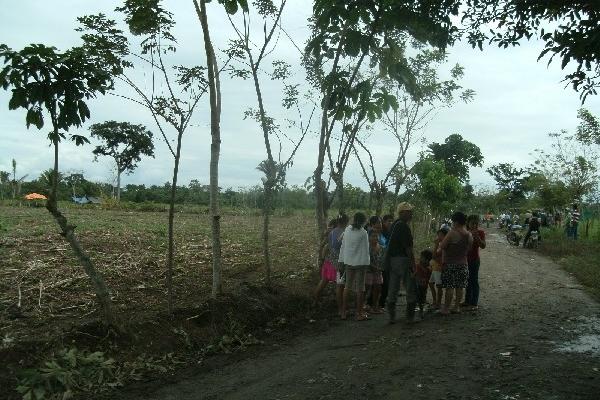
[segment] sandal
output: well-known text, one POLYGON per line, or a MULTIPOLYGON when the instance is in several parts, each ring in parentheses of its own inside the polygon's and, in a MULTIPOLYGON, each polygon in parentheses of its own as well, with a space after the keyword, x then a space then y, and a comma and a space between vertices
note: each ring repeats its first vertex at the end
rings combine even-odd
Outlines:
POLYGON ((371 319, 366 313, 364 314, 362 314, 356 317, 356 321, 366 321, 371 319))
POLYGON ((385 310, 381 308, 376 308, 371 311, 372 314, 384 314, 385 312, 385 310))

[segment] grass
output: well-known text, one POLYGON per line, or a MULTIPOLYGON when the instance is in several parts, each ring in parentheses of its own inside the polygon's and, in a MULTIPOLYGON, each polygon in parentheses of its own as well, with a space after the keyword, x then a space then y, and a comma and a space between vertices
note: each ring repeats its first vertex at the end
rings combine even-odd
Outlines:
POLYGON ((11 373, 0 376, 0 386, 14 387, 16 374, 21 368, 35 365, 65 346, 77 346, 84 349, 105 351, 121 363, 142 353, 162 355, 174 352, 187 357, 202 357, 209 345, 228 334, 232 320, 246 331, 236 335, 241 337, 275 321, 308 321, 311 317, 309 294, 318 276, 313 260, 314 220, 302 212, 284 216, 272 216, 271 233, 274 291, 265 290, 262 260, 262 216, 254 210, 238 214, 228 209, 221 215, 224 296, 217 301, 209 300, 212 278, 210 220, 206 213, 178 211, 175 217, 174 317, 167 315, 166 286, 167 212, 162 212, 86 207, 62 207, 71 224, 75 225, 79 240, 105 279, 116 311, 125 324, 130 336, 113 342, 97 325, 97 309, 92 288, 87 277, 46 209, 42 207, 0 207, 0 348, 0 356, 11 373))
POLYGON ((600 266, 598 262, 600 259, 600 221, 595 221, 591 225, 587 237, 585 234, 585 226, 582 222, 579 227, 579 233, 580 237, 577 241, 567 239, 564 229, 559 228, 547 229, 542 232, 543 240, 540 245, 540 250, 554 259, 567 271, 573 274, 583 286, 585 286, 596 298, 600 299, 600 266))

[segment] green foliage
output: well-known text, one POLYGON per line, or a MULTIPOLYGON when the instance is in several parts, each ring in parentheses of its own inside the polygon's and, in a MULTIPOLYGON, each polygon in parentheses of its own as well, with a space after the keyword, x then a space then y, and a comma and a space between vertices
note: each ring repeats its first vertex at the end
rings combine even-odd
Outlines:
POLYGON ((387 77, 405 88, 411 95, 416 96, 416 78, 409 65, 402 39, 402 33, 407 32, 418 42, 442 48, 453 42, 456 31, 450 20, 450 15, 458 13, 458 2, 437 3, 416 1, 366 1, 316 0, 313 7, 313 33, 306 47, 305 64, 308 70, 309 81, 323 92, 330 94, 323 99, 322 107, 330 111, 330 116, 338 120, 349 117, 355 110, 368 116, 370 120, 381 115, 381 107, 390 107, 393 103, 386 93, 374 91, 370 76, 360 77, 357 73, 365 57, 369 56, 369 67, 375 70, 380 77, 387 77), (343 60, 351 61, 349 69, 339 68, 343 60), (377 93, 381 101, 373 102, 370 97, 377 93), (324 73, 324 66, 331 66, 330 72, 324 73))
POLYGON ((600 120, 586 109, 582 108, 578 110, 578 119, 580 120, 580 124, 577 128, 576 137, 578 141, 586 145, 600 145, 600 120))
POLYGON ((137 167, 137 163, 141 161, 141 156, 144 155, 154 157, 154 145, 152 141, 153 134, 142 125, 136 125, 125 122, 108 121, 98 124, 93 124, 90 128, 90 132, 91 136, 104 142, 94 148, 93 153, 96 157, 100 155, 108 156, 113 158, 117 165, 118 173, 125 172, 131 173, 137 167))
POLYGON ((162 0, 125 0, 124 5, 115 9, 125 14, 125 20, 129 27, 131 33, 136 36, 146 36, 142 43, 142 52, 145 53, 155 50, 165 50, 175 51, 174 44, 176 41, 170 30, 175 26, 172 13, 166 10, 162 5, 162 0), (166 48, 161 46, 160 41, 167 43, 166 48))
MULTIPOLYGON (((67 130, 73 126, 79 126, 91 115, 85 100, 95 97, 97 93, 103 94, 113 86, 111 74, 103 69, 93 59, 89 59, 83 48, 74 48, 62 53, 57 52, 56 48, 37 44, 28 45, 20 51, 14 51, 2 44, 0 48, 0 58, 4 59, 5 66, 0 72, 0 84, 5 90, 12 86, 12 95, 8 105, 11 110, 22 108, 26 109, 26 123, 27 127, 33 124, 40 130, 44 125, 44 110, 50 114, 53 127, 50 139, 57 142, 66 136, 58 130, 67 130)), ((71 137, 78 145, 84 141, 79 134, 71 137)))
POLYGON ((514 167, 511 163, 500 163, 495 165, 494 165, 486 170, 494 179, 499 190, 506 197, 510 204, 514 206, 515 202, 524 199, 526 191, 527 171, 523 169, 514 167))
POLYGON ((547 151, 536 149, 537 157, 534 163, 533 169, 547 177, 549 181, 554 183, 561 182, 567 188, 571 195, 571 201, 580 201, 592 193, 597 189, 598 175, 598 163, 600 156, 597 148, 584 143, 579 142, 575 136, 569 135, 567 131, 563 130, 559 133, 550 133, 551 143, 551 151, 547 151))
POLYGON ((448 173, 446 170, 443 162, 428 158, 424 158, 419 161, 412 170, 417 179, 416 186, 413 190, 422 198, 424 199, 431 209, 437 212, 449 212, 463 194, 461 184, 458 178, 448 173))
POLYGON ((437 143, 433 143, 428 146, 430 154, 434 160, 443 162, 447 173, 455 177, 461 182, 467 182, 469 178, 469 166, 476 167, 481 167, 483 163, 483 156, 478 146, 468 141, 463 139, 461 135, 457 134, 452 134, 446 138, 443 144, 437 143))
POLYGON ((113 386, 118 384, 115 375, 115 365, 113 360, 105 358, 104 354, 100 352, 89 353, 80 351, 75 348, 62 351, 45 362, 43 366, 37 368, 22 370, 19 375, 17 391, 22 395, 23 400, 37 400, 51 398, 68 399, 81 392, 94 392, 105 386, 113 386))
POLYGON ((580 93, 583 102, 588 95, 595 95, 600 84, 600 39, 600 1, 529 0, 465 0, 466 8, 462 21, 466 28, 468 42, 482 49, 484 41, 503 47, 518 45, 523 38, 528 40, 536 36, 545 42, 545 47, 537 59, 550 55, 548 63, 552 62, 556 56, 560 61, 562 70, 572 61, 576 66, 574 71, 566 75, 564 80, 570 82, 573 88, 580 93))

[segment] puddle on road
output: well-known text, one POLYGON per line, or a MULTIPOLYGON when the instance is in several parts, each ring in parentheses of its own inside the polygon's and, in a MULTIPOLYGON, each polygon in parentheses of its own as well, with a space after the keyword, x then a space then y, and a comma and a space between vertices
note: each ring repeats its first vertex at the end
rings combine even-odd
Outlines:
POLYGON ((596 356, 600 356, 600 318, 579 316, 581 317, 576 318, 575 327, 566 329, 577 336, 575 339, 559 344, 555 351, 573 353, 582 353, 591 354, 596 356))

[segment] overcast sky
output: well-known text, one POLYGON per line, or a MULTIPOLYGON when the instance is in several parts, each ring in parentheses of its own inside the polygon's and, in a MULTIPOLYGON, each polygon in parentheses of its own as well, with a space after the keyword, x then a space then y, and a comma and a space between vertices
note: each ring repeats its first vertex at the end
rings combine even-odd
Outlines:
MULTIPOLYGON (((485 159, 484 168, 471 169, 471 182, 478 186, 492 186, 493 182, 484 169, 497 162, 511 162, 524 166, 533 161, 529 154, 535 147, 547 147, 547 133, 564 129, 573 131, 577 124, 576 114, 580 104, 578 94, 561 82, 563 74, 557 62, 547 67, 545 61, 535 61, 543 45, 539 42, 523 42, 521 46, 513 49, 484 48, 483 53, 461 42, 449 50, 449 66, 459 63, 465 68, 464 87, 475 90, 476 96, 472 102, 438 112, 425 131, 426 142, 440 142, 451 133, 458 133, 481 148, 485 159)), ((120 18, 112 11, 120 1, 57 0, 50 2, 31 0, 10 1, 0 0, 3 22, 0 26, 0 42, 16 50, 31 43, 43 43, 63 50, 80 43, 76 27, 76 17, 101 12, 120 18)), ((222 76, 223 107, 220 182, 222 187, 252 186, 260 182, 260 173, 254 168, 266 157, 260 130, 254 121, 243 120, 243 112, 256 103, 252 82, 222 76)), ((11 159, 17 159, 19 177, 29 173, 29 180, 52 166, 52 152, 46 139, 47 127, 40 131, 25 128, 25 111, 8 111, 9 92, 0 92, 0 170, 11 171, 11 159)), ((129 183, 160 184, 171 180, 172 158, 165 144, 159 140, 158 130, 148 112, 141 107, 118 97, 107 95, 90 102, 92 118, 81 128, 69 132, 85 134, 90 124, 111 120, 143 124, 156 134, 156 158, 142 160, 136 172, 122 179, 123 186, 129 183)), ((210 145, 208 102, 207 96, 184 139, 180 180, 184 185, 194 178, 208 184, 210 145)), ((205 65, 201 31, 191 1, 166 0, 165 4, 173 13, 177 25, 174 32, 178 40, 178 52, 169 58, 171 65, 205 65)), ((61 147, 60 169, 64 172, 83 171, 87 179, 95 181, 111 181, 111 163, 108 158, 93 162, 92 145, 80 148, 65 142, 61 147)), ((312 133, 303 144, 288 175, 288 184, 303 184, 315 168, 318 137, 312 133)), ((311 11, 307 0, 290 0, 283 17, 283 25, 298 44, 303 44, 308 35, 306 20, 311 11)), ((391 138, 377 132, 369 140, 379 173, 384 173, 396 156, 391 138)), ((209 5, 209 17, 215 45, 223 50, 233 33, 224 13, 214 2, 209 5)), ((285 128, 285 118, 295 118, 296 114, 285 112, 280 107, 281 96, 280 87, 265 80, 263 90, 268 112, 285 128)), ((297 50, 283 37, 268 61, 283 59, 294 65, 293 81, 304 83, 297 50)), ((348 168, 346 182, 365 187, 358 164, 352 161, 348 168)), ((587 100, 585 107, 595 114, 600 114, 600 99, 593 97, 587 100)), ((148 71, 139 68, 131 73, 143 85, 148 82, 148 71)), ((291 138, 298 136, 298 129, 286 131, 291 138)), ((414 159, 421 147, 413 148, 410 158, 414 159)), ((288 142, 284 147, 283 157, 289 149, 288 142)), ((119 93, 125 93, 126 88, 118 87, 119 93)))

